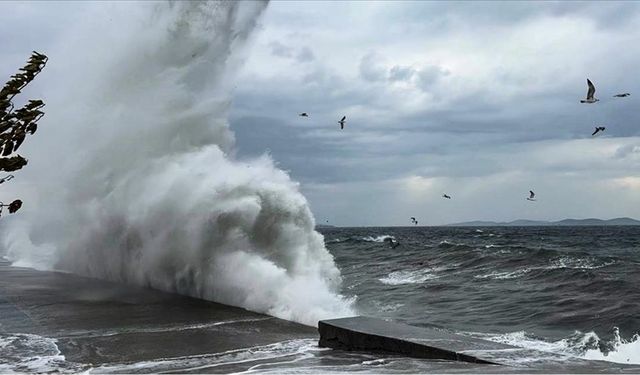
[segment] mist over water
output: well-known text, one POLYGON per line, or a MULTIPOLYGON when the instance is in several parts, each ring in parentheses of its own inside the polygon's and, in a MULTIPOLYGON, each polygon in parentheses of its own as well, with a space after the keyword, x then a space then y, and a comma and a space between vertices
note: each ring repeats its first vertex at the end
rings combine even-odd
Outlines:
POLYGON ((233 155, 234 139, 227 123, 231 83, 265 4, 256 2, 238 3, 203 3, 197 2, 105 4, 88 12, 53 51, 44 51, 51 58, 46 70, 46 114, 39 132, 26 150, 31 162, 20 177, 26 204, 18 219, 9 220, 3 236, 8 258, 16 265, 47 269, 59 269, 88 276, 141 285, 231 304, 315 326, 319 318, 353 315, 350 303, 338 293, 342 277, 318 232, 306 200, 286 173, 276 168, 268 155, 254 160, 236 160, 233 155))

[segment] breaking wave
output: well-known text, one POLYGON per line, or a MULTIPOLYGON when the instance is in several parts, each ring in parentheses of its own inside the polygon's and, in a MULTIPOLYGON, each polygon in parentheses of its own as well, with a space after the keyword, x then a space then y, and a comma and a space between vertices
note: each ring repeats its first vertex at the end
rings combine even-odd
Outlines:
POLYGON ((482 275, 477 275, 473 278, 480 279, 492 279, 497 280, 510 279, 514 279, 523 276, 532 270, 529 268, 524 268, 514 271, 508 271, 502 272, 494 271, 488 274, 482 275))
POLYGON ((560 258, 553 260, 551 265, 549 267, 545 267, 545 269, 596 269, 606 267, 615 264, 615 260, 606 261, 600 260, 593 258, 580 258, 564 257, 560 257, 560 258))
POLYGON ((619 363, 634 364, 640 364, 640 335, 636 334, 629 340, 622 339, 619 334, 619 330, 616 326, 614 329, 614 340, 604 343, 604 350, 599 348, 589 349, 584 352, 582 356, 583 358, 591 360, 600 360, 619 363))
POLYGON ((360 240, 367 242, 376 242, 381 243, 388 239, 395 239, 395 237, 394 236, 386 235, 381 235, 379 236, 374 236, 376 237, 370 236, 362 237, 362 239, 360 240))
POLYGON ((53 372, 64 373, 76 373, 83 370, 83 365, 67 362, 64 355, 62 355, 54 339, 31 334, 0 334, 0 373, 49 373, 53 372))
POLYGON ((619 329, 616 326, 613 331, 613 338, 610 340, 601 339, 595 332, 587 332, 585 333, 577 331, 570 336, 556 341, 547 341, 522 331, 503 334, 482 334, 476 333, 471 335, 489 340, 519 347, 545 352, 549 352, 566 356, 580 358, 590 360, 597 360, 627 364, 640 364, 640 336, 636 333, 630 340, 626 340, 620 337, 619 329))
POLYGON ((384 277, 379 279, 380 282, 387 285, 419 284, 423 283, 429 280, 436 279, 438 278, 438 276, 428 272, 425 268, 421 270, 409 271, 403 271, 405 270, 391 272, 391 273, 384 277))
POLYGON ((174 2, 170 3, 140 2, 97 7, 85 23, 80 22, 50 56, 46 86, 47 115, 28 152, 32 161, 20 179, 30 186, 38 186, 23 193, 26 204, 18 220, 11 220, 3 237, 8 257, 14 264, 42 269, 57 269, 114 281, 137 284, 234 305, 315 326, 320 318, 353 315, 350 303, 338 293, 341 276, 319 233, 305 198, 286 173, 276 168, 270 157, 239 161, 234 158, 234 138, 227 123, 231 80, 265 4, 258 2, 174 2))
POLYGON ((395 237, 390 235, 379 235, 377 236, 353 236, 345 238, 337 238, 328 240, 324 240, 326 244, 341 243, 351 243, 368 242, 383 243, 390 239, 395 240, 395 237))

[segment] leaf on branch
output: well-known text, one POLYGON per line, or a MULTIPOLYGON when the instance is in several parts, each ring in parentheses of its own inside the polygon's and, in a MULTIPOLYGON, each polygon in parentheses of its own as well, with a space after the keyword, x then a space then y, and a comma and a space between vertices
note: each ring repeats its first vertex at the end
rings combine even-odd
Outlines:
POLYGON ((12 214, 16 212, 20 209, 22 205, 22 201, 19 199, 17 199, 15 200, 9 204, 8 208, 10 213, 12 214))
POLYGON ((2 156, 6 156, 10 155, 13 151, 14 144, 13 143, 11 140, 6 140, 4 143, 4 148, 2 154, 2 156))
POLYGON ((32 123, 28 125, 26 129, 30 134, 34 134, 36 132, 37 128, 37 124, 36 123, 32 123))
POLYGON ((17 155, 12 157, 0 158, 0 170, 10 172, 18 170, 25 166, 27 164, 27 160, 19 155, 17 155))

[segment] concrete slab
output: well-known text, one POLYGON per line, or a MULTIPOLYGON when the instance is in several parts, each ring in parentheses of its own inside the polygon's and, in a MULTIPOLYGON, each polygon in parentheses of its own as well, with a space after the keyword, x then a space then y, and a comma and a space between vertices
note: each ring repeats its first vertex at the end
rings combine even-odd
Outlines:
POLYGON ((95 365, 156 360, 162 358, 205 354, 209 355, 236 349, 248 348, 297 339, 317 339, 317 332, 315 328, 225 305, 198 299, 148 289, 87 278, 65 273, 36 271, 31 269, 12 267, 5 261, 0 266, 0 334, 32 334, 55 339, 58 347, 68 361, 95 365))
POLYGON ((418 358, 438 359, 471 362, 475 363, 498 364, 489 358, 483 358, 482 353, 516 348, 511 346, 455 334, 441 330, 411 326, 374 318, 358 316, 354 317, 320 321, 318 329, 320 334, 319 346, 337 349, 390 352, 418 358))

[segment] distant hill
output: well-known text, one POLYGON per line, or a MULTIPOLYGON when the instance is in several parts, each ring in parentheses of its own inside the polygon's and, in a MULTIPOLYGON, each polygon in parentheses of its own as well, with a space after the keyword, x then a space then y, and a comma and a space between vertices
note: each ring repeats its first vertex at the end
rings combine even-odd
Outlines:
POLYGON ((482 226, 627 226, 640 225, 640 221, 630 218, 624 217, 605 220, 595 218, 579 219, 566 219, 552 222, 548 221, 518 220, 507 222, 481 221, 474 221, 449 224, 444 226, 471 226, 475 227, 482 226))
POLYGON ((318 224, 314 227, 319 228, 335 228, 335 226, 333 225, 322 224, 318 224))

